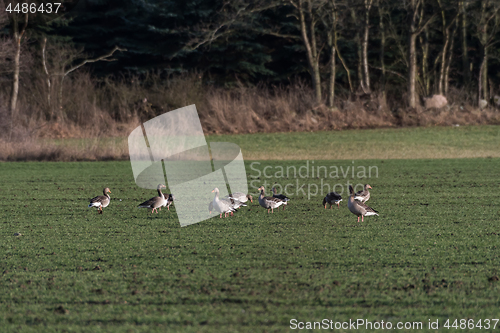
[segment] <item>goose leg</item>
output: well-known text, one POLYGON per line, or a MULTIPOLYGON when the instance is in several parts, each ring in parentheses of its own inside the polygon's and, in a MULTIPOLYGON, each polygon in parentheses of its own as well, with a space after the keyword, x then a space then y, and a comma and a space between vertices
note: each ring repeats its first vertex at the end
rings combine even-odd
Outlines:
POLYGON ((357 222, 359 223, 359 215, 358 218, 357 222))
POLYGON ((364 215, 362 215, 362 223, 364 220, 364 215))

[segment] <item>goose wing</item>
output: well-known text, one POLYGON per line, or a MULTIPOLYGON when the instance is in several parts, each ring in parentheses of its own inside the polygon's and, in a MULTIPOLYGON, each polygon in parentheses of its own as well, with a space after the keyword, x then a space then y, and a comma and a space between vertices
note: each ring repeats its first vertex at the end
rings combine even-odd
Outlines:
POLYGON ((163 206, 165 201, 162 195, 162 197, 157 196, 159 197, 154 197, 142 203, 137 207, 142 208, 158 208, 163 206))
POLYGON ((97 196, 91 199, 88 207, 100 207, 98 206, 106 207, 109 203, 109 199, 107 196, 101 195, 102 196, 97 196))
POLYGON ((266 205, 265 208, 276 208, 284 204, 285 202, 282 200, 278 198, 274 197, 264 197, 263 199, 266 205))
POLYGON ((241 192, 235 192, 226 196, 226 198, 231 198, 237 200, 241 202, 246 202, 248 199, 246 194, 241 192))
POLYGON ((357 204, 363 216, 367 216, 376 215, 378 216, 378 211, 377 211, 372 208, 361 202, 357 202, 357 204))

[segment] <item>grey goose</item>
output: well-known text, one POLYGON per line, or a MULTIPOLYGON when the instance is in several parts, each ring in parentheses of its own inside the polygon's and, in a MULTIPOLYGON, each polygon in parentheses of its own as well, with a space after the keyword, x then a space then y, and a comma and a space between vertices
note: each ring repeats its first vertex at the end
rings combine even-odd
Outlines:
POLYGON ((264 186, 260 186, 258 190, 260 190, 259 203, 261 206, 268 210, 268 214, 270 209, 273 214, 273 209, 278 208, 285 203, 285 202, 278 198, 272 197, 265 197, 265 191, 264 186))
POLYGON ((166 201, 161 191, 161 188, 166 188, 166 186, 162 184, 159 184, 157 188, 158 194, 158 196, 150 199, 142 203, 137 207, 142 208, 148 208, 153 210, 151 212, 152 214, 155 210, 157 214, 158 212, 158 208, 162 207, 166 201))
POLYGON ((364 189, 355 193, 355 195, 354 199, 364 203, 370 199, 370 194, 369 189, 373 189, 372 188, 369 184, 365 184, 364 187, 364 189))
POLYGON ((97 207, 99 215, 103 213, 102 208, 104 208, 108 206, 110 202, 110 197, 108 193, 111 193, 110 189, 107 187, 103 189, 103 194, 105 195, 95 197, 90 200, 90 204, 88 205, 89 209, 91 207, 97 207))
POLYGON ((359 201, 355 201, 355 194, 352 186, 350 184, 349 188, 350 192, 350 196, 348 202, 348 207, 350 211, 354 214, 358 216, 358 223, 360 215, 362 218, 362 223, 364 220, 364 216, 370 216, 377 215, 378 217, 378 212, 365 204, 359 201))

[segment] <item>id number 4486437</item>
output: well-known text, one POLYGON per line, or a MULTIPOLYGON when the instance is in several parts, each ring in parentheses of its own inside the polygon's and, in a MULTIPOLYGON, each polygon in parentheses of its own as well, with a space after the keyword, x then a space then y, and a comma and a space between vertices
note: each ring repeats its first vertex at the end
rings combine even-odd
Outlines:
POLYGON ((500 319, 486 319, 482 320, 480 319, 476 321, 473 319, 455 319, 453 322, 453 319, 448 319, 443 326, 448 329, 491 329, 495 329, 499 320, 500 319))
POLYGON ((47 2, 49 3, 41 3, 39 6, 35 3, 17 3, 14 7, 11 2, 6 8, 6 12, 13 13, 33 13, 31 14, 38 13, 57 13, 62 3, 53 3, 47 2))

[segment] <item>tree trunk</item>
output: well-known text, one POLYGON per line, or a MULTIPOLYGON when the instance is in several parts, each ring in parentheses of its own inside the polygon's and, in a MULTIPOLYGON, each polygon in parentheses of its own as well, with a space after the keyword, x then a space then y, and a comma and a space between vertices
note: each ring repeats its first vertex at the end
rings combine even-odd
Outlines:
POLYGON ((311 37, 309 38, 307 30, 306 21, 302 0, 299 0, 298 4, 293 4, 297 9, 299 14, 300 28, 303 41, 304 45, 306 48, 307 57, 309 65, 313 88, 315 93, 315 97, 318 104, 322 102, 321 79, 319 67, 319 62, 316 45, 316 41, 315 28, 316 22, 312 15, 312 5, 310 0, 306 0, 308 5, 308 12, 310 16, 310 21, 309 28, 311 37))
POLYGON ((343 58, 340 53, 337 44, 337 38, 335 33, 334 39, 336 51, 337 55, 343 66, 346 72, 346 73, 348 80, 350 91, 352 94, 353 92, 353 87, 349 69, 343 58))
POLYGON ((450 42, 449 29, 450 28, 446 28, 444 32, 445 41, 441 55, 441 64, 439 76, 438 87, 438 93, 442 95, 444 94, 445 69, 446 67, 446 58, 448 46, 450 42))
POLYGON ((59 116, 63 117, 63 83, 66 76, 67 75, 61 75, 60 78, 61 76, 59 83, 58 102, 56 117, 56 120, 59 116))
MULTIPOLYGON (((360 35, 359 29, 356 29, 355 37, 355 41, 357 46, 357 77, 362 91, 365 93, 367 92, 366 90, 363 72, 363 48, 362 41, 360 35)), ((353 6, 351 9, 351 17, 352 21, 357 23, 358 19, 356 15, 356 11, 357 7, 353 6)))
POLYGON ((408 54, 409 71, 408 74, 408 103, 410 108, 416 108, 417 106, 416 81, 417 63, 416 47, 417 29, 417 4, 418 6, 417 0, 411 0, 410 19, 409 43, 408 54))
POLYGON ((330 108, 334 108, 335 104, 335 87, 336 65, 336 51, 335 44, 333 39, 334 37, 333 36, 334 32, 330 31, 328 34, 328 43, 330 47, 331 51, 330 55, 331 59, 330 64, 330 77, 328 102, 330 108))
POLYGON ((380 88, 382 92, 382 99, 385 106, 386 103, 386 74, 384 58, 385 58, 385 45, 386 41, 385 32, 385 28, 383 20, 383 15, 381 7, 380 0, 379 0, 379 4, 378 8, 379 12, 379 25, 381 42, 380 43, 380 51, 379 56, 381 67, 380 88))
POLYGON ((486 56, 484 56, 481 63, 479 70, 478 89, 478 106, 482 105, 481 104, 482 94, 483 88, 482 86, 483 80, 482 78, 486 61, 486 56))
POLYGON ((480 94, 480 99, 482 94, 483 98, 487 101, 489 100, 488 87, 488 46, 487 48, 488 40, 488 21, 486 17, 487 10, 486 9, 488 1, 482 0, 482 17, 484 21, 482 25, 481 41, 482 47, 483 58, 481 66, 481 72, 480 76, 482 81, 481 84, 482 88, 482 92, 480 94))
POLYGON ((19 31, 18 23, 18 18, 16 14, 12 14, 12 28, 15 45, 14 63, 13 78, 11 95, 10 108, 10 123, 9 140, 11 139, 13 127, 13 123, 15 114, 17 108, 17 104, 19 89, 20 64, 21 44, 22 38, 26 29, 28 22, 28 15, 26 12, 25 16, 25 20, 23 28, 19 31))
POLYGON ((16 47, 14 57, 14 63, 13 78, 11 96, 10 110, 11 112, 11 121, 14 116, 17 106, 17 102, 19 86, 20 63, 21 43, 21 39, 20 34, 18 28, 18 23, 16 18, 13 24, 13 31, 15 46, 16 47))
POLYGON ((369 70, 368 63, 368 52, 369 30, 369 20, 370 10, 373 4, 373 0, 364 0, 365 9, 364 32, 363 36, 362 47, 362 60, 364 72, 364 85, 366 89, 365 93, 370 93, 371 89, 370 84, 369 70))
POLYGON ((450 41, 449 32, 449 28, 446 24, 446 16, 444 8, 443 8, 440 0, 437 0, 441 10, 442 22, 442 30, 444 41, 444 45, 441 54, 441 63, 439 75, 438 80, 438 93, 443 95, 444 91, 444 80, 447 55, 447 51, 450 41))
POLYGON ((464 86, 468 86, 470 83, 470 65, 468 53, 467 34, 467 23, 466 4, 463 0, 459 3, 462 14, 461 26, 462 38, 462 62, 463 74, 464 86))
POLYGON ((430 94, 430 82, 428 58, 429 52, 429 32, 427 26, 424 30, 423 36, 424 37, 420 36, 420 43, 422 46, 422 78, 424 94, 427 96, 431 95, 430 94))
POLYGON ((51 99, 52 88, 51 81, 51 77, 47 67, 46 56, 46 50, 47 38, 44 38, 42 42, 42 62, 45 74, 46 74, 47 92, 47 98, 48 108, 46 114, 47 115, 52 119, 53 113, 51 99))
POLYGON ((446 97, 448 93, 449 83, 449 76, 450 68, 453 56, 454 40, 458 26, 458 19, 455 24, 455 27, 451 36, 451 43, 450 45, 448 58, 445 69, 444 82, 444 93, 446 97))

